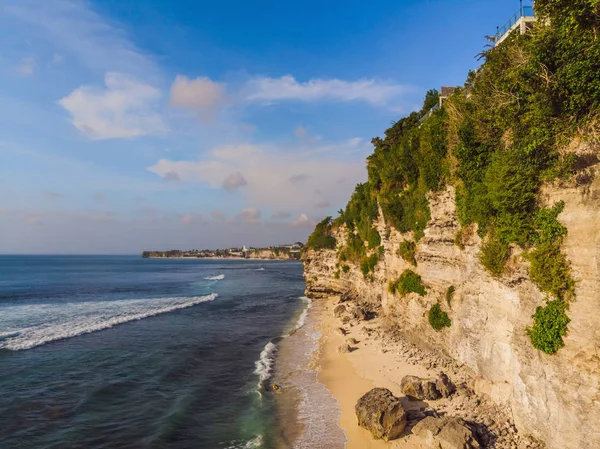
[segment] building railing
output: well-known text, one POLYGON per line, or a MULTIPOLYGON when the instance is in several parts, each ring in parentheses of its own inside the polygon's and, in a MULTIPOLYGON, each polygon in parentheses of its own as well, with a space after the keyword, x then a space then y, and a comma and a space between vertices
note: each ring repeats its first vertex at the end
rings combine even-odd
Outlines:
POLYGON ((534 7, 530 6, 522 6, 502 27, 498 27, 497 32, 494 36, 495 43, 497 42, 517 24, 519 20, 523 17, 535 17, 534 7))
POLYGON ((438 102, 436 105, 435 105, 430 109, 419 119, 419 123, 421 124, 436 111, 439 109, 440 105, 438 102))

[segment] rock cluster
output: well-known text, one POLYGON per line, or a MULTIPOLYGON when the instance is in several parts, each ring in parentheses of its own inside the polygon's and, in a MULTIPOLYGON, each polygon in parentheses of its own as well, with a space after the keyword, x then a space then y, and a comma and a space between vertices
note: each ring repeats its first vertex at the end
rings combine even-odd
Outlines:
POLYGON ((444 397, 448 397, 455 391, 455 387, 450 381, 447 375, 441 372, 439 378, 435 380, 427 379, 423 379, 416 376, 405 376, 401 381, 402 392, 407 396, 422 400, 436 400, 444 397))

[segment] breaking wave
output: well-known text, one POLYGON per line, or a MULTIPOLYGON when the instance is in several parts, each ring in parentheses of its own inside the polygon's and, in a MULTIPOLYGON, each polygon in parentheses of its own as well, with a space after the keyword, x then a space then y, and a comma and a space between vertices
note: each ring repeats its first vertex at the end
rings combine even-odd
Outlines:
POLYGON ((221 280, 225 278, 225 275, 223 274, 218 274, 220 275, 212 276, 208 276, 203 279, 207 280, 221 280))
POLYGON ((261 395, 261 391, 264 387, 266 382, 272 375, 273 367, 277 350, 276 342, 293 334, 305 324, 309 310, 313 302, 306 296, 300 298, 306 305, 298 319, 294 328, 282 337, 278 337, 268 342, 261 353, 259 359, 255 363, 255 369, 254 373, 258 375, 259 379, 256 391, 261 395))
POLYGON ((266 344, 266 345, 260 355, 260 359, 255 362, 255 374, 259 375, 258 390, 262 389, 266 381, 271 377, 275 354, 277 350, 277 346, 274 343, 270 342, 266 344))
POLYGON ((3 309, 0 319, 1 326, 3 319, 16 320, 18 328, 14 327, 7 332, 0 335, 0 348, 16 351, 28 349, 54 341, 65 339, 106 329, 121 324, 150 317, 169 312, 194 306, 206 302, 215 300, 218 295, 214 293, 206 296, 184 297, 173 297, 103 301, 92 301, 68 303, 16 305, 3 309))

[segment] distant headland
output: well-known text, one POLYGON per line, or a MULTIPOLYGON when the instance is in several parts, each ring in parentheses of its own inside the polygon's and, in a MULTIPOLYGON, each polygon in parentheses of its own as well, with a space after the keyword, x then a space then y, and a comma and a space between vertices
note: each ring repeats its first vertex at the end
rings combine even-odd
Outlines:
POLYGON ((224 249, 210 250, 206 249, 154 251, 142 251, 142 258, 190 258, 235 259, 279 260, 300 260, 301 251, 304 246, 300 241, 293 244, 259 248, 242 246, 241 248, 236 247, 224 249))

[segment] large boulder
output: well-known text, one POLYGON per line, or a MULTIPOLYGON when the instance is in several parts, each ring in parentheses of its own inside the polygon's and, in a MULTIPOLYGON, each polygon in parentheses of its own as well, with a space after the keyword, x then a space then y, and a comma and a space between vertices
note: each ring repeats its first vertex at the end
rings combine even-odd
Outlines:
POLYGON ((420 378, 416 376, 411 376, 409 375, 402 378, 401 385, 402 392, 406 395, 421 400, 436 400, 442 397, 436 386, 435 381, 420 378))
POLYGON ((454 417, 426 417, 414 426, 412 430, 415 439, 426 447, 433 449, 474 449, 481 448, 471 429, 465 421, 460 418, 454 417))
POLYGON ((355 406, 355 410, 357 417, 359 426, 369 430, 375 439, 382 439, 386 441, 392 440, 398 438, 404 430, 406 426, 406 413, 398 398, 394 396, 390 390, 383 388, 374 388, 360 398, 355 406))

